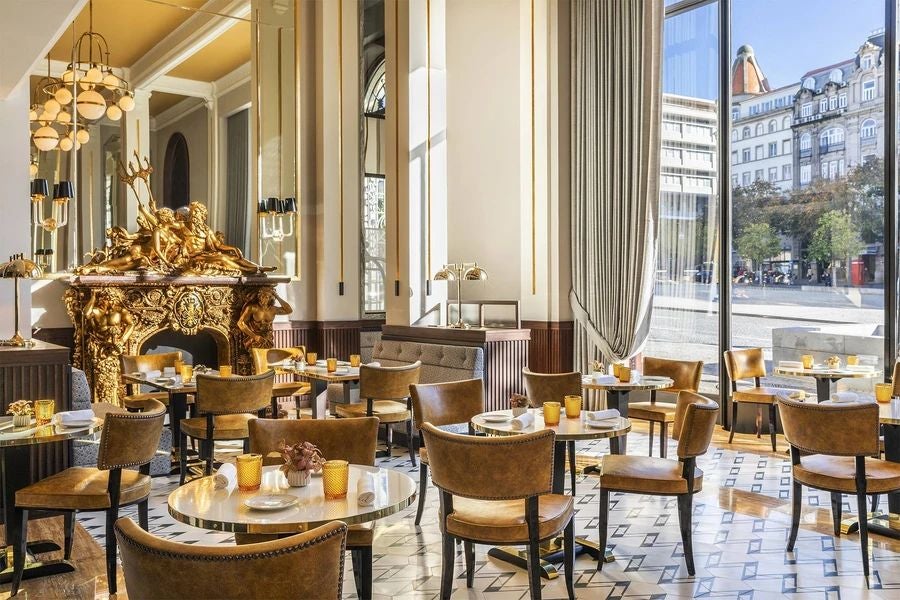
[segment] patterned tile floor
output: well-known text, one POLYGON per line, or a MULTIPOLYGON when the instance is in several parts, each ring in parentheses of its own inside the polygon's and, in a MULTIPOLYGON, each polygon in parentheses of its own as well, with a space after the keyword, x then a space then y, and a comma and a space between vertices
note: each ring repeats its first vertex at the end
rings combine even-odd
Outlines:
MULTIPOLYGON (((858 535, 837 537, 814 530, 819 508, 831 506, 828 494, 805 489, 803 502, 806 509, 794 554, 784 552, 790 520, 790 464, 787 455, 761 455, 714 446, 699 462, 705 474, 703 490, 694 499, 694 545, 697 576, 689 577, 684 566, 675 499, 636 495, 612 495, 609 540, 617 559, 598 573, 595 562, 583 555, 576 560, 576 591, 579 598, 735 598, 746 599, 793 598, 812 599, 900 599, 900 552, 884 547, 883 538, 873 537, 871 588, 867 590, 862 575, 858 535)), ((376 532, 373 569, 375 598, 385 599, 437 598, 440 584, 440 536, 436 522, 439 497, 432 486, 427 496, 427 506, 421 529, 414 526, 415 506, 379 522, 376 532)), ((466 590, 462 555, 457 555, 454 598, 486 598, 499 600, 529 598, 525 572, 487 556, 487 546, 476 547, 475 587, 466 590)), ((177 477, 155 478, 150 511, 150 529, 155 534, 186 543, 204 544, 233 544, 233 536, 178 524, 167 514, 166 497, 177 485, 177 477)), ((578 476, 576 510, 576 534, 596 539, 598 522, 597 478, 578 476)), ((380 465, 418 476, 418 469, 410 466, 408 458, 399 448, 393 457, 378 460, 380 465)), ((79 520, 102 546, 106 538, 102 514, 87 515, 79 520)), ((562 572, 557 580, 543 582, 543 598, 566 598, 562 572)), ((608 453, 608 442, 600 440, 579 445, 578 453, 608 453)), ((643 452, 648 441, 642 433, 629 434, 630 452, 643 452)), ((344 597, 356 598, 348 559, 344 597)), ((843 512, 855 512, 845 495, 843 512)))

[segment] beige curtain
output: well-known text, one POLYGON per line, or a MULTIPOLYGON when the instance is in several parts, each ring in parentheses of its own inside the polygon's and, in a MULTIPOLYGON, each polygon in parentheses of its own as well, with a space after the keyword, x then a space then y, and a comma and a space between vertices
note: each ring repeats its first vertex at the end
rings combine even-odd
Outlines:
POLYGON ((585 370, 592 358, 623 359, 639 351, 648 336, 652 300, 659 184, 659 161, 661 106, 660 72, 664 10, 662 0, 573 0, 571 30, 572 139, 571 199, 572 288, 569 299, 575 316, 574 368, 585 370))

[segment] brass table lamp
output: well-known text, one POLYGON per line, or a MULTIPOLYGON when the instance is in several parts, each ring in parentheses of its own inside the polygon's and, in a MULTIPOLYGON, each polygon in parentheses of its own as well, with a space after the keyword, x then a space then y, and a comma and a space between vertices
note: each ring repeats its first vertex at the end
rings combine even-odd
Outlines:
POLYGON ((452 263, 444 265, 434 276, 434 281, 455 281, 457 288, 457 321, 448 326, 452 328, 468 329, 470 326, 463 321, 461 311, 461 281, 481 281, 486 280, 488 276, 486 271, 475 262, 470 263, 452 263))
POLYGON ((41 268, 35 263, 29 259, 25 258, 23 254, 10 256, 10 261, 0 264, 0 278, 10 278, 14 279, 15 289, 14 304, 15 318, 15 333, 13 337, 7 340, 0 340, 0 346, 16 346, 21 347, 29 344, 21 334, 19 324, 19 301, 20 297, 19 286, 19 278, 29 279, 39 277, 43 274, 41 268))

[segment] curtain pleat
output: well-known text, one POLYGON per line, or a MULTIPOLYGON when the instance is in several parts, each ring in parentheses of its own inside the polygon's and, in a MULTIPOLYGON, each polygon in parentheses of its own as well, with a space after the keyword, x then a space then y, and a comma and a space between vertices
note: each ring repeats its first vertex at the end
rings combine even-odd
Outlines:
POLYGON ((638 352, 648 337, 652 301, 659 180, 659 138, 661 126, 661 64, 663 9, 662 1, 626 0, 607 1, 574 0, 572 5, 571 78, 572 149, 571 198, 572 288, 569 299, 575 317, 574 368, 585 370, 592 359, 624 359, 638 352))

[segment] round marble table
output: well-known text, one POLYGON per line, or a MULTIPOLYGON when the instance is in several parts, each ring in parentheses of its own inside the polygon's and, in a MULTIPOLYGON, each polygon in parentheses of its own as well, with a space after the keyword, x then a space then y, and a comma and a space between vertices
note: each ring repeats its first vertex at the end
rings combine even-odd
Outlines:
MULTIPOLYGON (((608 409, 618 409, 623 419, 628 417, 628 404, 629 394, 634 391, 650 391, 664 389, 672 386, 674 382, 671 378, 656 376, 646 376, 634 377, 628 382, 621 382, 610 376, 605 376, 599 380, 593 377, 583 377, 582 386, 584 390, 597 390, 606 392, 606 404, 608 409)), ((615 454, 626 454, 626 437, 615 437, 610 440, 610 451, 615 454)))
POLYGON ((823 365, 814 365, 812 369, 807 369, 802 367, 791 367, 779 366, 774 369, 774 375, 793 377, 813 377, 816 381, 816 389, 817 401, 821 402, 830 399, 832 382, 845 378, 862 379, 872 379, 882 376, 882 371, 875 369, 868 371, 860 371, 843 368, 834 369, 828 368, 823 365))
POLYGON ((201 528, 226 532, 279 534, 303 532, 335 520, 343 521, 349 525, 373 521, 396 513, 410 505, 416 497, 416 483, 408 476, 395 470, 352 464, 350 468, 346 499, 325 500, 321 475, 313 475, 306 487, 290 487, 278 466, 263 467, 263 483, 259 490, 247 492, 237 490, 215 489, 213 476, 196 479, 174 490, 168 498, 169 514, 178 521, 201 528), (274 493, 296 495, 299 501, 291 507, 275 511, 261 511, 248 508, 243 504, 247 499, 259 495, 274 493), (359 506, 357 500, 357 481, 364 472, 374 475, 376 498, 372 506, 359 506))

